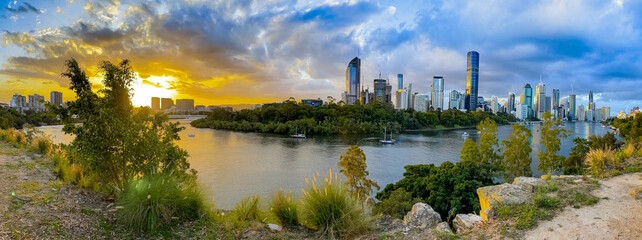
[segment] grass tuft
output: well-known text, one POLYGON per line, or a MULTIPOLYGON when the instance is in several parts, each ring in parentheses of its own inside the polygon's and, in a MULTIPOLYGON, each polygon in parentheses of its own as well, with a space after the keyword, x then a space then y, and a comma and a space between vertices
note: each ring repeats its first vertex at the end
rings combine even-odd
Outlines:
POLYGON ((282 225, 287 226, 293 226, 299 224, 298 214, 298 207, 296 203, 292 198, 292 193, 285 195, 282 188, 281 190, 275 193, 270 204, 270 211, 278 218, 282 225))

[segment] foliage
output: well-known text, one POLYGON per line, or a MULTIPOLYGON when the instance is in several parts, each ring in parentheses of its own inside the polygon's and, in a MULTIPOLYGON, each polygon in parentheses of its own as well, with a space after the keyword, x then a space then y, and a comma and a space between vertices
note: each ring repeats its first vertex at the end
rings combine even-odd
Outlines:
POLYGON ((507 139, 502 141, 505 150, 503 152, 505 173, 504 178, 504 182, 511 182, 515 177, 522 176, 531 176, 531 172, 530 165, 532 161, 530 154, 532 150, 530 146, 531 145, 529 140, 532 136, 531 131, 523 125, 514 124, 511 125, 512 133, 507 136, 507 139))
POLYGON ((53 148, 53 144, 52 140, 47 137, 43 136, 40 136, 33 140, 35 142, 34 144, 35 150, 39 153, 46 155, 47 155, 51 152, 53 148))
POLYGON ((407 192, 402 188, 398 188, 390 193, 390 196, 384 200, 377 203, 372 211, 373 214, 383 214, 391 216, 402 220, 406 213, 410 211, 415 203, 422 201, 417 198, 413 198, 411 193, 407 192))
POLYGON ((591 149, 586 156, 585 164, 588 168, 591 173, 596 176, 601 174, 605 171, 607 166, 613 163, 614 151, 610 149, 591 149))
POLYGON ((41 126, 42 123, 51 124, 59 123, 58 122, 55 115, 49 112, 43 112, 31 110, 27 110, 22 113, 19 112, 15 109, 9 108, 11 109, 0 108, 0 129, 10 129, 8 128, 22 129, 26 123, 33 126, 41 126))
POLYGON ((270 210, 279 220, 283 225, 288 226, 293 226, 299 224, 298 211, 298 207, 296 203, 292 198, 292 193, 285 195, 282 189, 280 191, 275 193, 270 204, 270 210))
POLYGON ((479 150, 477 145, 472 139, 468 138, 467 138, 464 143, 461 150, 460 151, 460 160, 463 161, 469 161, 473 162, 477 161, 480 157, 480 155, 479 150))
POLYGON ((630 143, 638 143, 642 142, 642 113, 638 113, 634 116, 631 116, 627 118, 621 119, 617 118, 613 119, 611 124, 619 130, 620 135, 626 139, 630 143))
POLYGON ((589 148, 592 149, 618 149, 624 144, 616 138, 615 134, 611 133, 612 132, 607 132, 601 137, 596 135, 592 135, 588 137, 589 144, 589 148))
POLYGON ((347 187, 339 182, 337 176, 332 177, 331 172, 329 177, 325 178, 323 182, 317 185, 316 174, 311 182, 306 179, 308 186, 304 191, 301 208, 301 215, 304 225, 319 231, 332 238, 336 237, 347 238, 366 232, 370 227, 370 221, 363 207, 358 200, 349 193, 347 187))
POLYGON ((551 209, 556 209, 562 207, 562 202, 559 198, 551 196, 549 196, 545 194, 535 194, 533 198, 534 203, 538 208, 551 209))
POLYGON ((502 220, 515 219, 515 228, 522 230, 526 229, 530 229, 536 226, 538 220, 546 218, 550 216, 547 212, 539 208, 533 204, 523 204, 519 205, 505 205, 497 206, 496 209, 498 217, 502 220))
POLYGON ((481 111, 473 112, 463 112, 455 110, 420 112, 411 109, 405 110, 395 110, 391 104, 386 104, 375 101, 368 104, 348 105, 340 105, 332 103, 321 106, 312 106, 296 102, 291 99, 281 104, 271 104, 251 110, 230 111, 223 109, 217 109, 208 114, 208 118, 191 121, 193 127, 233 130, 238 131, 260 132, 284 134, 292 134, 297 130, 309 134, 331 135, 336 134, 377 134, 383 132, 384 127, 391 131, 397 131, 411 129, 419 129, 439 126, 452 127, 456 125, 465 126, 475 125, 488 117, 501 124, 506 124, 511 121, 515 121, 514 116, 504 113, 495 114, 481 111))
POLYGON ((543 174, 557 172, 561 171, 563 166, 564 156, 558 155, 557 153, 560 149, 561 143, 561 139, 570 136, 571 131, 557 126, 561 125, 561 121, 553 116, 550 112, 544 113, 543 119, 544 121, 541 130, 541 142, 545 150, 539 150, 538 158, 540 162, 538 168, 543 174))
POLYGON ((344 174, 347 180, 345 183, 348 189, 353 196, 358 199, 364 199, 368 198, 373 188, 379 189, 379 185, 375 182, 367 178, 369 174, 366 163, 366 157, 362 150, 357 145, 353 145, 347 150, 346 155, 342 155, 338 164, 341 168, 340 172, 344 174))
POLYGON ((118 200, 117 205, 122 208, 118 211, 118 219, 123 225, 133 229, 151 232, 156 231, 160 228, 185 221, 198 218, 205 209, 200 191, 194 182, 184 182, 174 176, 167 174, 152 174, 145 175, 138 179, 133 179, 129 181, 122 197, 118 200))
POLYGON ((176 123, 168 123, 167 117, 162 115, 151 115, 150 108, 143 108, 133 111, 130 100, 131 94, 131 84, 134 76, 128 61, 123 59, 118 65, 114 65, 109 62, 103 62, 100 67, 103 77, 103 84, 105 88, 99 91, 103 98, 91 91, 91 86, 85 74, 79 67, 76 60, 72 59, 66 62, 68 69, 62 75, 71 79, 71 88, 76 94, 77 100, 68 102, 68 108, 51 106, 53 110, 62 120, 65 124, 64 131, 69 134, 74 134, 75 138, 71 145, 75 152, 73 161, 81 165, 89 173, 96 176, 96 180, 106 187, 113 186, 119 189, 124 189, 127 181, 138 175, 172 173, 176 177, 183 179, 195 178, 194 170, 188 174, 189 164, 187 160, 187 153, 176 145, 175 141, 179 139, 178 132, 183 129, 176 123), (75 114, 79 120, 83 121, 83 125, 75 125, 71 118, 75 114))
POLYGON ((478 145, 480 155, 480 159, 483 164, 487 164, 491 166, 493 170, 497 172, 501 170, 501 155, 497 152, 501 152, 501 150, 495 150, 499 148, 497 136, 498 132, 497 124, 491 118, 486 118, 476 127, 481 133, 478 145))
POLYGON ((260 213, 258 204, 259 204, 260 197, 256 194, 247 198, 236 204, 233 215, 236 220, 241 222, 250 221, 254 221, 259 220, 260 213))
POLYGON ((579 137, 577 137, 572 140, 576 144, 571 150, 570 154, 566 159, 563 164, 564 170, 564 174, 571 174, 569 175, 578 174, 582 174, 584 169, 584 160, 589 150, 589 140, 579 137))

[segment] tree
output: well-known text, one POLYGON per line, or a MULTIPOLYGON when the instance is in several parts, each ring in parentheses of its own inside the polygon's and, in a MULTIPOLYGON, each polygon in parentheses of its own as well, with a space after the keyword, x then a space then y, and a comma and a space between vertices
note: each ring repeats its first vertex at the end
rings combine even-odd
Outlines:
POLYGON ((464 143, 461 150, 460 151, 460 160, 463 161, 477 162, 479 159, 480 155, 479 150, 477 145, 472 139, 468 138, 467 138, 464 143))
POLYGON ((347 179, 346 184, 350 192, 356 197, 362 199, 366 199, 372 191, 373 187, 379 190, 379 185, 375 182, 367 178, 368 174, 366 162, 366 157, 362 150, 357 145, 353 145, 347 150, 346 155, 341 156, 338 165, 343 168, 339 171, 344 174, 347 179))
POLYGON ((507 139, 502 141, 504 148, 503 154, 504 160, 503 166, 506 171, 504 177, 504 182, 511 182, 515 177, 522 176, 531 176, 531 172, 530 165, 532 161, 530 154, 532 150, 530 146, 531 144, 529 140, 532 136, 531 131, 523 125, 515 124, 511 124, 512 133, 507 136, 507 139))
POLYGON ((566 129, 560 128, 561 122, 560 120, 555 118, 550 112, 544 113, 543 119, 544 121, 541 130, 541 142, 544 147, 544 151, 539 150, 538 158, 540 162, 537 168, 544 174, 551 174, 554 172, 558 172, 562 170, 563 164, 565 157, 557 154, 560 149, 562 138, 566 138, 570 135, 571 131, 566 129))

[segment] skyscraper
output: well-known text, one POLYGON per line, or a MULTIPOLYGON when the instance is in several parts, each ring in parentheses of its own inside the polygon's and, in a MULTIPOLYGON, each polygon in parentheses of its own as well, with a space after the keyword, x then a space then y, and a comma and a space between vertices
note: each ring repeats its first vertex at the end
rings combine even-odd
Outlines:
POLYGON ((574 94, 570 94, 569 97, 569 115, 572 116, 576 116, 577 112, 576 105, 576 95, 574 94))
POLYGON ((160 98, 158 97, 152 97, 151 100, 151 109, 154 111, 160 110, 160 98))
POLYGON ((56 105, 62 105, 62 92, 54 91, 53 90, 50 94, 50 103, 56 105))
POLYGON ((594 101, 593 96, 593 92, 594 91, 590 90, 589 91, 588 99, 589 97, 589 103, 593 103, 593 99, 594 101))
POLYGON ((508 98, 508 107, 507 112, 509 113, 513 111, 516 111, 515 106, 515 93, 511 92, 510 91, 508 98))
POLYGON ((448 108, 450 109, 457 108, 455 109, 460 109, 460 103, 463 103, 462 96, 458 91, 454 90, 452 90, 449 95, 449 103, 448 108))
POLYGON ((532 117, 533 115, 533 94, 532 89, 530 84, 526 84, 523 89, 522 97, 521 98, 520 102, 521 104, 525 104, 528 108, 527 113, 526 113, 528 117, 532 117))
POLYGON ((546 104, 546 98, 545 94, 546 90, 546 85, 541 82, 536 86, 536 90, 534 95, 535 113, 535 117, 540 118, 541 118, 544 112, 546 112, 547 107, 546 104))
POLYGON ((427 111, 426 98, 427 96, 423 94, 414 94, 414 99, 415 97, 414 104, 414 109, 417 111, 421 112, 425 112, 427 111))
POLYGON ((479 65, 479 53, 475 51, 470 51, 467 55, 467 77, 466 100, 466 109, 469 111, 474 111, 477 109, 478 89, 479 65))
POLYGON ((170 98, 162 98, 161 101, 161 110, 165 110, 170 108, 170 107, 174 106, 174 101, 170 98))
POLYGON ((357 57, 353 58, 347 66, 346 73, 346 90, 348 93, 348 99, 347 104, 353 104, 360 99, 360 79, 361 75, 360 74, 361 60, 357 57))
POLYGON ((403 74, 398 74, 397 76, 398 90, 399 90, 403 89, 403 74))
POLYGON ((431 98, 432 102, 432 106, 434 110, 441 109, 443 110, 443 97, 444 85, 444 81, 443 77, 439 76, 434 76, 433 78, 431 98))
POLYGON ((374 88, 374 100, 377 101, 385 103, 387 102, 387 84, 385 79, 374 79, 374 84, 373 82, 374 88))

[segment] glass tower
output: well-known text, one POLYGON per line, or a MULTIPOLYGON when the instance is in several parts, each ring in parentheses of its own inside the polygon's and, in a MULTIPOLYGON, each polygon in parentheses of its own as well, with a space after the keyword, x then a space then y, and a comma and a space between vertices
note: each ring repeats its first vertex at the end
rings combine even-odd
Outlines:
POLYGON ((527 106, 528 110, 528 117, 534 116, 532 115, 533 107, 533 94, 532 89, 530 84, 526 84, 524 87, 522 95, 521 104, 525 104, 527 106))
POLYGON ((346 73, 346 91, 348 94, 348 100, 347 104, 354 104, 360 97, 360 72, 361 60, 357 57, 353 58, 347 66, 346 73))
POLYGON ((479 53, 475 51, 470 51, 467 55, 467 77, 466 100, 466 109, 469 111, 475 111, 477 108, 478 91, 479 65, 479 53))
POLYGON ((431 98, 432 102, 432 106, 434 110, 441 109, 443 110, 443 102, 444 94, 443 96, 444 86, 444 81, 443 77, 439 76, 434 76, 433 79, 431 98))
POLYGON ((403 89, 403 74, 399 74, 397 75, 398 85, 397 83, 398 87, 398 91, 399 90, 403 89))
POLYGON ((511 92, 510 91, 508 98, 508 108, 507 112, 515 111, 515 93, 511 92))
POLYGON ((576 114, 576 95, 574 94, 570 94, 569 99, 569 113, 571 116, 575 116, 576 114))

